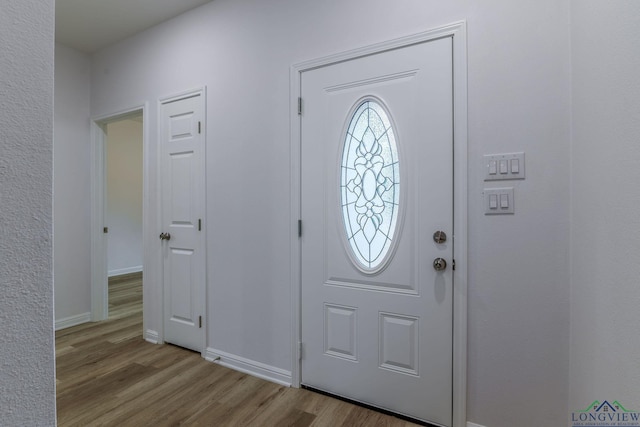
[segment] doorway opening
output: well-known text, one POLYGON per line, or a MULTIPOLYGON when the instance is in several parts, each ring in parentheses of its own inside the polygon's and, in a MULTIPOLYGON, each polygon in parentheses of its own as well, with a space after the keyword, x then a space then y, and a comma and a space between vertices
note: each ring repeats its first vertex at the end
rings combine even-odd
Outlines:
POLYGON ((123 315, 123 310, 141 310, 141 299, 143 287, 145 195, 144 152, 144 130, 143 107, 138 107, 108 117, 95 120, 92 125, 92 298, 92 321, 100 321, 123 315), (110 289, 112 297, 117 301, 110 301, 110 289), (118 307, 110 314, 110 308, 118 307))
POLYGON ((106 181, 105 220, 107 247, 107 270, 109 291, 107 295, 109 309, 107 315, 110 319, 124 315, 133 310, 141 310, 141 297, 143 273, 143 168, 143 123, 142 112, 138 111, 135 115, 106 124, 106 146, 105 167, 106 181))

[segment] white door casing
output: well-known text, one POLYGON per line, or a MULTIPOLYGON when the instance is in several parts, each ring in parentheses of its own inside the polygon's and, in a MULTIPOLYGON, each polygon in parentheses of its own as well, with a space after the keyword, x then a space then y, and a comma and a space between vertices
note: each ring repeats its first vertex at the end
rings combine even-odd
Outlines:
POLYGON ((161 203, 162 207, 161 232, 168 234, 169 239, 160 239, 163 257, 163 269, 164 313, 163 317, 164 341, 200 352, 205 350, 205 288, 206 276, 205 235, 203 225, 205 201, 205 146, 204 127, 205 107, 204 92, 200 91, 177 98, 161 101, 160 106, 159 125, 161 165, 161 203))
POLYGON ((300 213, 294 196, 293 215, 301 214, 304 232, 300 241, 301 269, 292 271, 292 278, 301 277, 301 288, 294 288, 293 323, 301 326, 295 332, 294 350, 299 351, 297 341, 303 340, 302 365, 293 368, 293 384, 303 384, 438 424, 460 426, 465 423, 466 365, 466 113, 465 24, 459 23, 420 34, 297 65, 292 68, 292 92, 302 94, 302 114, 298 125, 292 124, 293 173, 301 176, 300 185, 293 181, 293 192, 299 194, 300 213), (344 134, 353 112, 363 100, 379 100, 391 117, 400 155, 400 190, 403 209, 396 232, 397 247, 391 247, 388 264, 377 272, 361 271, 346 238, 340 205, 339 180, 344 134), (433 271, 432 260, 442 256, 450 265, 441 273, 433 271), (436 244, 431 237, 435 230, 445 230, 449 239, 445 244, 436 244), (451 269, 455 257, 457 270, 451 269))

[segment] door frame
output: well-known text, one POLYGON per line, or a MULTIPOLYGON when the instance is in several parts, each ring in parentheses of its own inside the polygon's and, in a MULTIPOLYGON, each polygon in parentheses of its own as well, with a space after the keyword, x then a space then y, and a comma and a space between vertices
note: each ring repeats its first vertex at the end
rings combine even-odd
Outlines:
POLYGON ((148 238, 151 234, 149 228, 148 214, 153 211, 149 204, 149 179, 148 103, 143 103, 109 114, 91 118, 91 162, 90 166, 91 172, 91 280, 91 320, 95 322, 108 319, 108 288, 107 241, 103 228, 105 224, 106 190, 106 125, 142 113, 143 119, 143 261, 143 266, 148 265, 148 238))
POLYGON ((466 427, 467 363, 467 273, 468 257, 467 228, 468 206, 467 171, 468 165, 467 138, 467 50, 466 21, 461 21, 420 33, 296 64, 290 67, 290 96, 291 202, 290 213, 291 277, 291 315, 292 335, 291 339, 292 385, 297 388, 301 386, 302 320, 302 278, 301 273, 302 247, 299 235, 299 221, 301 217, 301 181, 302 177, 301 164, 301 115, 299 115, 302 73, 341 62, 450 36, 453 44, 453 132, 454 174, 453 178, 454 204, 454 251, 455 269, 453 273, 453 330, 452 417, 453 427, 466 427))

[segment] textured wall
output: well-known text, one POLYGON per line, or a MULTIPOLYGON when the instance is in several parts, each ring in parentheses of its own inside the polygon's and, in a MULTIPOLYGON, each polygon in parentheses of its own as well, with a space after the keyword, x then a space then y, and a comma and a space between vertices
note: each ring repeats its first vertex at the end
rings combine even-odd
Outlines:
POLYGON ((90 224, 91 220, 90 197, 90 119, 89 110, 90 56, 56 43, 55 57, 54 154, 54 263, 55 315, 56 321, 82 316, 86 318, 91 310, 91 279, 90 224))
POLYGON ((572 4, 572 55, 573 75, 572 210, 571 385, 570 410, 584 409, 595 400, 617 400, 628 409, 640 411, 640 342, 638 331, 640 323, 640 105, 640 2, 633 0, 574 0, 572 4))
MULTIPOLYGON (((111 114, 146 101, 155 106, 158 98, 207 84, 207 148, 208 332, 208 346, 279 369, 291 370, 290 230, 295 219, 290 217, 289 67, 294 63, 414 33, 463 19, 468 20, 469 124, 469 420, 491 427, 563 426, 567 416, 569 343, 569 218, 570 78, 569 0, 470 1, 381 0, 325 1, 301 0, 218 0, 95 54, 92 63, 92 115, 111 114), (526 151, 527 180, 516 183, 516 215, 485 217, 482 208, 482 154, 526 151)), ((158 330, 161 320, 161 301, 155 273, 160 259, 152 254, 145 263, 145 327, 158 330)), ((157 110, 151 107, 148 123, 150 141, 157 140, 157 110)), ((156 203, 157 187, 150 181, 151 206, 156 203)), ((152 161, 148 175, 155 180, 157 171, 152 161)), ((155 214, 148 224, 160 232, 155 214)), ((148 248, 160 247, 156 236, 148 248)), ((150 159, 158 155, 151 146, 150 159)))
POLYGON ((52 146, 53 122, 53 2, 45 0, 2 0, 0 20, 0 217, 0 424, 10 426, 46 426, 55 424, 55 381, 53 325, 52 258, 52 146))

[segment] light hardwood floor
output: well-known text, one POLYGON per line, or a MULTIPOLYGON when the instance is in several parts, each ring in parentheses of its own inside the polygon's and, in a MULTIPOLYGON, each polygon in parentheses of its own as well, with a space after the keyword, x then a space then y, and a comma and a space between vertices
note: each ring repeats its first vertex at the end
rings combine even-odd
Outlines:
POLYGON ((409 426, 416 425, 400 419, 306 390, 285 387, 238 372, 204 360, 199 354, 170 345, 153 345, 142 340, 141 276, 131 275, 121 280, 112 280, 109 287, 110 319, 104 322, 84 324, 56 332, 57 392, 58 426, 70 426, 325 426, 409 426))

